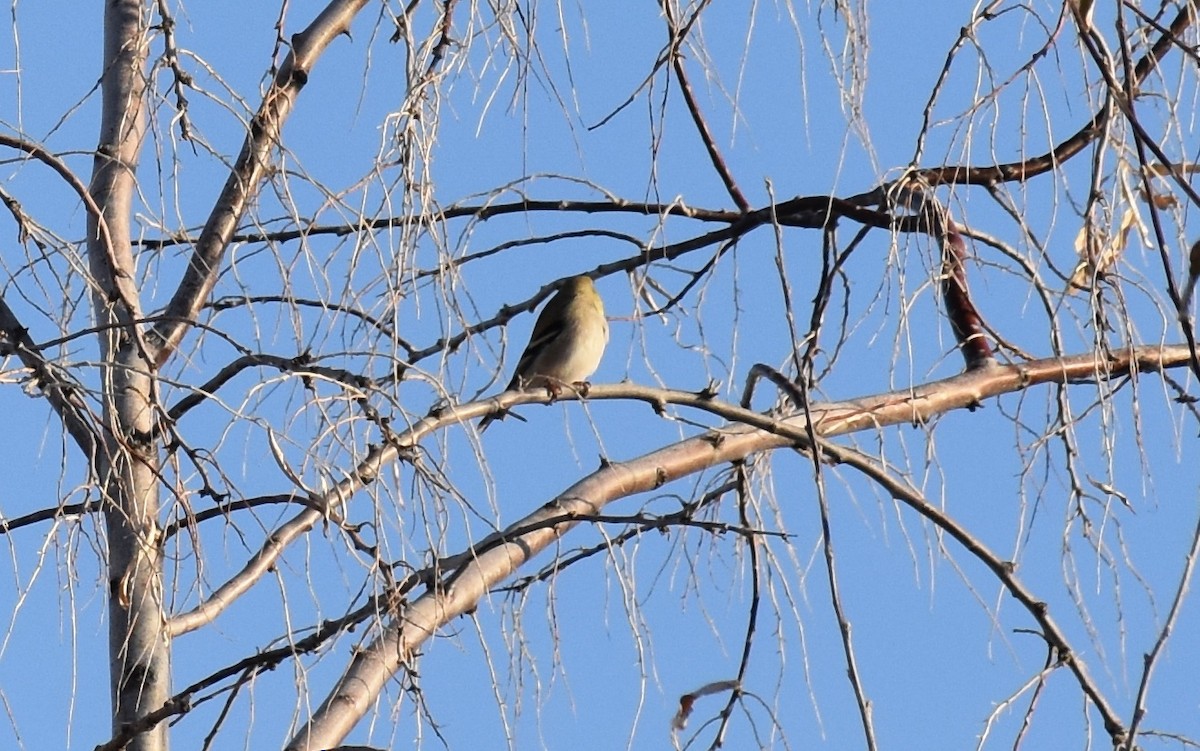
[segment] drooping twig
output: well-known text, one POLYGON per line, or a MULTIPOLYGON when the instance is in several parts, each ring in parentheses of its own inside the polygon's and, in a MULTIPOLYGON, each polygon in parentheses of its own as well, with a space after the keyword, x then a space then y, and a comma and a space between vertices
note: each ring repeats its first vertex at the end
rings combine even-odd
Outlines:
MULTIPOLYGON (((827 443, 827 436, 891 424, 920 422, 952 408, 972 407, 991 395, 1028 388, 1037 382, 1060 382, 1136 369, 1178 366, 1187 362, 1186 347, 1110 352, 1110 362, 1097 364, 1094 354, 978 369, 939 382, 837 404, 808 406, 809 420, 800 414, 784 420, 685 393, 622 385, 593 387, 588 398, 642 398, 657 405, 679 398, 740 423, 668 446, 632 461, 608 463, 510 527, 491 536, 485 550, 462 556, 462 566, 407 604, 401 617, 393 618, 372 642, 362 647, 306 725, 296 732, 288 749, 333 746, 340 742, 398 672, 410 664, 418 649, 454 618, 470 611, 499 583, 508 579, 535 555, 555 544, 583 518, 599 513, 609 502, 658 487, 705 467, 739 461, 757 452, 790 447, 811 448, 847 464, 858 461, 857 455, 827 443), (821 436, 814 447, 812 435, 821 436)), ((1115 740, 1125 737, 1125 728, 1045 607, 1005 563, 949 517, 886 474, 875 479, 932 518, 983 561, 1035 617, 1105 721, 1106 729, 1115 740)), ((484 415, 499 400, 502 407, 546 398, 532 393, 517 393, 459 408, 451 408, 420 422, 399 441, 417 441, 448 420, 457 423, 484 415)))
POLYGON ((348 32, 353 19, 367 4, 367 0, 336 0, 329 4, 306 29, 293 36, 291 50, 275 77, 251 123, 240 153, 197 241, 185 272, 166 308, 165 315, 149 337, 156 364, 162 365, 171 356, 207 301, 216 282, 223 258, 238 224, 257 194, 270 166, 272 150, 276 147, 281 130, 319 57, 338 36, 348 32))
POLYGON ((1108 701, 1091 675, 1079 652, 1074 649, 1063 630, 1054 619, 1045 603, 1016 575, 1016 567, 993 552, 978 538, 911 486, 888 473, 885 468, 856 451, 821 442, 820 450, 833 460, 859 470, 886 489, 892 496, 920 513, 953 538, 981 562, 987 566, 1013 597, 1017 599, 1041 627, 1041 634, 1055 651, 1057 660, 1073 672, 1081 689, 1101 716, 1114 748, 1123 748, 1130 736, 1116 711, 1108 701))
MULTIPOLYGON (((1065 161, 1078 154, 1102 132, 1104 123, 1110 112, 1106 106, 1075 133, 1053 147, 1046 153, 1016 162, 984 166, 954 165, 922 169, 918 174, 930 186, 949 184, 992 185, 1003 182, 1022 181, 1060 168, 1065 161)), ((1181 4, 1180 11, 1167 29, 1138 61, 1133 70, 1132 85, 1137 86, 1156 68, 1160 60, 1175 46, 1195 20, 1196 4, 1188 2, 1181 4)))
POLYGON ((167 6, 166 0, 157 0, 157 9, 160 19, 160 25, 163 35, 163 59, 172 72, 172 84, 175 95, 176 110, 179 123, 181 140, 190 142, 192 138, 188 111, 189 103, 185 93, 185 88, 191 86, 193 82, 191 75, 180 66, 178 49, 174 31, 176 23, 167 6))
MULTIPOLYGON (((681 52, 690 24, 682 29, 678 28, 672 12, 672 4, 667 0, 660 3, 667 21, 668 31, 671 39, 668 53, 671 59, 673 69, 687 108, 702 142, 716 171, 730 196, 741 211, 746 212, 751 211, 751 205, 737 185, 729 168, 714 139, 696 99, 685 69, 681 52)), ((693 15, 693 19, 697 18, 705 3, 701 3, 693 15)))

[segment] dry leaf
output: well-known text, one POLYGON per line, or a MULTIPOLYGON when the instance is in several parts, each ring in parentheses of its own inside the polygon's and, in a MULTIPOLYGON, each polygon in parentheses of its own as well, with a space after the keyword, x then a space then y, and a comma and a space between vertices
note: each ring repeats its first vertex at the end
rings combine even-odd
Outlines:
POLYGON ((680 697, 680 708, 672 720, 671 726, 673 731, 678 731, 683 729, 693 709, 696 699, 703 696, 728 690, 737 690, 739 685, 736 679, 709 683, 694 691, 680 697))
POLYGON ((1106 273, 1117 261, 1126 249, 1130 230, 1139 222, 1140 218, 1136 211, 1131 208, 1124 213, 1116 233, 1107 241, 1094 235, 1089 238, 1086 226, 1080 230, 1075 242, 1076 251, 1080 254, 1080 259, 1069 281, 1070 286, 1080 289, 1090 289, 1093 280, 1099 275, 1106 273))

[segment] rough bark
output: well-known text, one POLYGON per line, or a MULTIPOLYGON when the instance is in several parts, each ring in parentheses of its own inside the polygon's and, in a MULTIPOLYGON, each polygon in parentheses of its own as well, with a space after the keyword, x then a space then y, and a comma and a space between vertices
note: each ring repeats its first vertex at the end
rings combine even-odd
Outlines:
MULTIPOLYGON (((849 401, 814 404, 785 417, 730 407, 711 410, 729 420, 731 424, 626 461, 607 463, 522 519, 457 556, 450 556, 442 576, 420 596, 399 600, 390 621, 373 641, 357 649, 349 666, 327 697, 286 746, 286 751, 322 751, 338 745, 378 702, 385 687, 403 670, 414 667, 419 648, 452 620, 477 608, 487 593, 561 538, 581 520, 597 516, 611 501, 650 491, 704 469, 743 460, 756 453, 790 447, 812 450, 816 436, 821 453, 831 462, 850 462, 856 454, 825 439, 862 430, 907 423, 921 424, 955 409, 975 409, 990 398, 1047 383, 1061 383, 1184 366, 1191 360, 1189 347, 1177 345, 1120 350, 1099 362, 1093 354, 976 368, 940 381, 849 401)), ((994 562, 1009 590, 1034 611, 1051 645, 1070 655, 1059 626, 998 557, 956 526, 947 531, 962 543, 987 553, 980 558, 994 562)), ((649 389, 637 397, 638 386, 593 385, 588 399, 639 399, 653 404, 665 401, 672 403, 717 403, 696 394, 649 389)), ((1127 737, 1127 730, 1090 675, 1083 661, 1072 659, 1065 662, 1104 719, 1105 728, 1115 740, 1127 737)), ((418 425, 410 434, 401 435, 386 448, 388 461, 399 449, 437 426, 418 425)), ((448 413, 445 419, 468 420, 483 414, 484 402, 477 402, 471 411, 448 413)), ((528 391, 503 405, 536 400, 540 396, 528 391)))
MULTIPOLYGON (((101 128, 89 191, 101 213, 89 215, 88 250, 94 308, 100 346, 104 432, 92 465, 103 496, 108 547, 110 680, 114 732, 163 704, 170 696, 169 644, 163 625, 162 563, 159 546, 157 483, 161 463, 154 428, 154 376, 138 324, 141 315, 133 282, 135 267, 130 240, 130 220, 136 187, 136 167, 146 128, 145 97, 149 7, 141 0, 108 0, 105 14, 101 128)), ((133 751, 162 751, 168 747, 165 725, 137 736, 127 747, 133 751)))

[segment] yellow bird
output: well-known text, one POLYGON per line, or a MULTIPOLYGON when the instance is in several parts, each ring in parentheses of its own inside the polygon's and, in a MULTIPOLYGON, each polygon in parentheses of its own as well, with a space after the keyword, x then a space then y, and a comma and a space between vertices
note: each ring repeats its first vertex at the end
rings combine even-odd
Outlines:
MULTIPOLYGON (((576 276, 567 280, 545 306, 538 317, 529 342, 521 356, 506 391, 543 387, 556 397, 566 385, 585 390, 585 381, 598 367, 608 340, 609 332, 602 301, 590 277, 576 276)), ((485 416, 478 424, 482 432, 491 422, 504 416, 507 412, 501 411, 485 416)))

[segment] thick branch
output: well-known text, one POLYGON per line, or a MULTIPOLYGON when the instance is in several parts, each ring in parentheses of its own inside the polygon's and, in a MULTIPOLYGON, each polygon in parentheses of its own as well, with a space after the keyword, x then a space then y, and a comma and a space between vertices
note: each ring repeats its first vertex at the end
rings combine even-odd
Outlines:
POLYGON ((283 124, 292 111, 296 100, 318 58, 337 36, 349 32, 351 22, 368 0, 333 0, 306 29, 293 37, 291 49, 251 122, 250 129, 233 169, 197 241, 186 272, 166 310, 164 317, 154 329, 151 342, 156 349, 156 360, 159 365, 169 358, 208 299, 216 282, 226 248, 269 168, 272 150, 278 142, 283 124))
MULTIPOLYGON (((157 388, 140 328, 140 305, 133 281, 135 266, 130 239, 130 225, 136 188, 136 173, 146 129, 146 64, 149 42, 146 6, 142 0, 110 0, 105 5, 101 122, 89 191, 100 213, 89 212, 87 245, 94 314, 101 359, 101 395, 105 433, 92 465, 102 494, 107 536, 110 683, 114 732, 136 722, 170 698, 170 650, 163 631, 162 562, 157 523, 160 452, 151 437, 157 388)), ((130 751, 165 751, 168 745, 166 728, 161 726, 137 736, 129 744, 130 751)))
MULTIPOLYGON (((357 652, 344 675, 306 725, 292 739, 287 751, 308 751, 336 746, 372 705, 393 675, 409 664, 417 649, 444 625, 477 607, 481 598, 537 554, 554 544, 580 521, 543 525, 556 517, 581 518, 600 513, 608 503, 638 493, 652 491, 666 483, 716 465, 744 459, 753 453, 792 446, 809 447, 809 428, 801 415, 777 419, 728 405, 721 406, 698 395, 625 386, 593 386, 588 399, 634 397, 659 405, 677 400, 710 404, 710 411, 745 418, 745 424, 714 430, 627 462, 608 464, 504 531, 485 539, 450 578, 407 605, 376 641, 357 652)), ((987 398, 1041 384, 1110 378, 1136 370, 1155 370, 1186 365, 1191 354, 1184 346, 1119 351, 1099 363, 1094 353, 977 370, 910 389, 810 408, 815 433, 822 437, 896 424, 923 422, 952 409, 975 407, 987 398)), ((473 418, 487 411, 489 404, 485 402, 450 412, 456 420, 473 418)), ((519 400, 505 399, 505 407, 519 400)))

